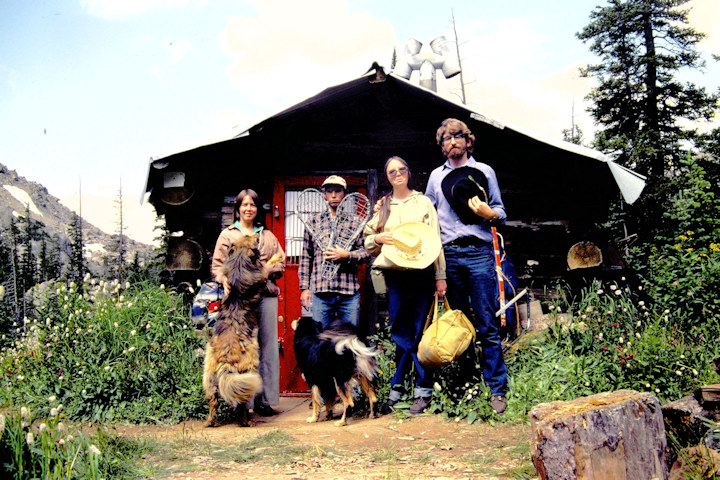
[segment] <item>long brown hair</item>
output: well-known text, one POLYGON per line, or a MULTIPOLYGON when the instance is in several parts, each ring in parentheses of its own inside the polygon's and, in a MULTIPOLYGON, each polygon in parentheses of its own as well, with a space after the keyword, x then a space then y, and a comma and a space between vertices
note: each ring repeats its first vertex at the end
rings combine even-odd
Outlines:
MULTIPOLYGON (((380 233, 383 230, 390 214, 390 204, 393 192, 392 187, 389 192, 381 198, 381 205, 379 211, 379 217, 377 229, 380 233)), ((385 163, 384 168, 385 176, 387 181, 387 171, 389 163, 393 160, 396 160, 402 163, 408 170, 408 187, 410 188, 412 176, 408 163, 402 158, 398 156, 390 156, 385 163)))

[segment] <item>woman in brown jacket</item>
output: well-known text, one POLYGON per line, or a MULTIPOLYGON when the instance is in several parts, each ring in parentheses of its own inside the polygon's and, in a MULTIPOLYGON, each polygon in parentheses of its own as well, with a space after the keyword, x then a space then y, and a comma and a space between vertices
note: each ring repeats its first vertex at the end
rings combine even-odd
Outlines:
POLYGON ((259 373, 263 382, 263 389, 255 398, 253 411, 262 416, 271 416, 279 413, 270 406, 279 404, 279 359, 277 322, 278 310, 278 295, 280 290, 275 281, 283 275, 285 267, 285 256, 283 250, 274 234, 264 228, 256 221, 263 216, 258 214, 262 204, 257 193, 251 189, 243 189, 236 197, 233 214, 234 223, 222 231, 216 243, 211 268, 215 281, 223 285, 227 294, 229 289, 222 268, 224 262, 227 258, 230 246, 242 236, 258 235, 260 258, 263 265, 276 253, 283 254, 283 260, 267 267, 269 277, 261 305, 258 329, 258 340, 260 348, 260 356, 259 373))

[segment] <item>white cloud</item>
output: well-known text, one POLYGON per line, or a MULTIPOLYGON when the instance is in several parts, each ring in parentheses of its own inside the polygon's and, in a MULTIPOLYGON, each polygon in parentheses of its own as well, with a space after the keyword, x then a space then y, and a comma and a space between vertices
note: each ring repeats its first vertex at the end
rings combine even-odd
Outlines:
POLYGON ((370 14, 359 12, 351 13, 345 0, 314 0, 299 2, 292 0, 255 0, 257 16, 236 18, 230 21, 224 35, 225 52, 234 59, 227 71, 236 87, 244 91, 258 93, 250 96, 251 101, 278 110, 316 93, 322 88, 361 76, 375 59, 383 64, 389 62, 395 41, 393 30, 389 23, 376 20, 370 14))
POLYGON ((689 13, 689 20, 692 27, 701 32, 706 34, 706 38, 700 43, 700 47, 711 53, 720 54, 720 11, 717 0, 692 0, 686 5, 692 8, 689 13))
POLYGON ((182 8, 194 3, 199 4, 205 4, 206 0, 81 0, 81 5, 90 15, 108 19, 113 19, 131 16, 151 10, 156 10, 161 9, 168 10, 178 8, 182 8))
POLYGON ((191 43, 188 40, 183 39, 179 40, 171 41, 166 41, 165 45, 165 49, 169 54, 171 64, 172 63, 177 63, 181 61, 187 54, 195 50, 191 43))

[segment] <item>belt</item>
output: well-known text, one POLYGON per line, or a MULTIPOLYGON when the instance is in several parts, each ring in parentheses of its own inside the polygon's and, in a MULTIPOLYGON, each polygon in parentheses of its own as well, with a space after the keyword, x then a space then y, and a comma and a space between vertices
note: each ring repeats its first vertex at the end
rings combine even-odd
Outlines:
POLYGON ((464 237, 460 237, 444 245, 446 247, 459 247, 476 246, 488 244, 479 238, 474 236, 466 236, 464 237))

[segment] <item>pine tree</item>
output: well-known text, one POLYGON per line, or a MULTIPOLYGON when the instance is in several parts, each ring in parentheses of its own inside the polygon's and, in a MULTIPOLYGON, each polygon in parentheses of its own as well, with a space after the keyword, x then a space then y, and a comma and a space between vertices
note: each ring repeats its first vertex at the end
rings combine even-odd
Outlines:
POLYGON ((37 274, 37 261, 33 251, 33 224, 30 215, 29 203, 26 208, 26 213, 23 219, 24 224, 24 228, 21 235, 22 252, 20 260, 20 281, 22 286, 22 290, 26 291, 35 285, 37 274))
POLYGON ((681 145, 684 140, 694 140, 698 134, 694 128, 681 126, 680 121, 711 120, 718 103, 718 97, 691 83, 682 84, 676 77, 682 68, 701 69, 705 65, 695 47, 705 35, 688 27, 688 9, 679 8, 690 0, 609 0, 608 6, 596 8, 591 14, 591 22, 577 36, 585 42, 590 42, 590 50, 601 58, 601 63, 587 66, 583 73, 596 77, 599 83, 589 96, 593 103, 590 111, 597 123, 605 128, 596 137, 596 146, 604 151, 616 154, 621 162, 643 174, 659 178, 675 169, 683 155, 681 145))
POLYGON ((70 242, 68 255, 70 260, 67 272, 68 280, 78 283, 82 282, 84 276, 87 268, 84 256, 84 244, 83 235, 82 218, 73 212, 68 229, 68 235, 70 242))
POLYGON ((112 238, 112 244, 108 246, 109 254, 103 259, 108 269, 108 274, 122 282, 126 278, 127 261, 126 263, 127 247, 127 239, 124 233, 125 229, 124 225, 123 210, 123 206, 122 185, 120 185, 117 198, 115 202, 118 214, 117 233, 112 238))

